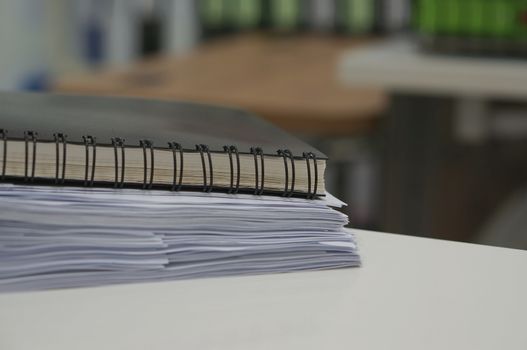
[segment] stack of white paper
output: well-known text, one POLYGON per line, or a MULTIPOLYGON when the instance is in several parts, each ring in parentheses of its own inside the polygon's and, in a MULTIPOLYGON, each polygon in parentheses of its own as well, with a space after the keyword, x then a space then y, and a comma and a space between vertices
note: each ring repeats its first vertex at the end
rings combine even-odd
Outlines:
POLYGON ((356 266, 360 264, 353 235, 342 228, 348 223, 347 216, 329 207, 344 205, 329 194, 325 200, 288 199, 280 197, 210 193, 71 188, 18 186, 5 184, 0 186, 0 291, 45 289, 214 276, 263 273, 356 266))

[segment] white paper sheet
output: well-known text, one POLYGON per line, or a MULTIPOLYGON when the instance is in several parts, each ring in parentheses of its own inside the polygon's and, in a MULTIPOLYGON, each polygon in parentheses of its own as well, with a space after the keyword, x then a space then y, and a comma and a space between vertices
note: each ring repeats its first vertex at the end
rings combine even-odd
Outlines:
POLYGON ((323 199, 315 200, 261 196, 190 192, 146 191, 127 189, 115 189, 24 186, 1 184, 0 189, 0 291, 27 290, 85 286, 119 283, 241 274, 262 273, 358 266, 360 262, 354 237, 342 228, 348 221, 347 216, 330 207, 340 207, 345 204, 329 194, 323 199))

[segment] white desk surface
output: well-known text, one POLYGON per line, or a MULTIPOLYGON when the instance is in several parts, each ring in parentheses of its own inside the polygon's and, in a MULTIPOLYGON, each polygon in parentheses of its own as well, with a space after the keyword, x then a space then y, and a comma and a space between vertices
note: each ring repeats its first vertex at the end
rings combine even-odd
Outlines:
POLYGON ((412 93, 440 95, 464 95, 470 97, 486 98, 527 99, 527 61, 510 59, 465 57, 425 54, 419 51, 417 45, 409 40, 401 39, 392 39, 358 49, 354 49, 343 55, 339 67, 339 78, 346 84, 350 86, 365 86, 412 93))
POLYGON ((207 279, 161 283, 0 295, 0 350, 33 349, 43 350, 80 349, 150 349, 442 349, 527 349, 527 251, 514 250, 362 231, 357 232, 364 264, 362 268, 274 275, 207 279))

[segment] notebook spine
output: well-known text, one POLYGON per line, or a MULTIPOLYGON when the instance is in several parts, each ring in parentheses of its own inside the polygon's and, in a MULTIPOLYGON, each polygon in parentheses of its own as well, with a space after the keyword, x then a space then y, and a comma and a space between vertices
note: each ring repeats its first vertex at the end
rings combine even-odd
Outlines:
POLYGON ((180 144, 175 142, 169 142, 168 144, 173 153, 173 183, 171 189, 173 191, 177 190, 177 191, 181 190, 183 177, 183 167, 184 165, 183 150, 180 144), (179 154, 179 177, 178 174, 178 167, 177 154, 179 154))
POLYGON ((311 152, 306 152, 302 154, 306 161, 307 170, 308 178, 308 185, 307 198, 310 199, 314 199, 316 195, 317 191, 318 177, 318 168, 315 154, 311 152), (313 186, 313 190, 311 186, 312 183, 311 178, 311 171, 310 160, 312 160, 314 176, 313 186))
POLYGON ((142 147, 143 151, 144 172, 143 183, 143 189, 151 189, 153 185, 154 173, 154 154, 153 143, 149 140, 140 140, 140 146, 142 147), (148 169, 147 160, 147 149, 149 149, 150 159, 150 174, 148 184, 147 181, 147 167, 148 169))
POLYGON ((66 163, 67 149, 67 135, 60 133, 55 133, 54 136, 56 148, 56 155, 55 178, 55 184, 64 184, 65 180, 66 163), (62 144, 62 167, 60 165, 60 144, 62 144), (60 179, 59 177, 59 168, 62 168, 60 179))
MULTIPOLYGON (((179 191, 185 186, 183 181, 184 169, 184 156, 185 152, 194 153, 199 153, 201 162, 203 180, 202 191, 207 192, 212 192, 214 188, 214 171, 211 153, 209 146, 204 144, 197 144, 194 150, 190 149, 185 150, 179 142, 168 142, 168 148, 172 151, 173 167, 173 177, 170 190, 179 191)), ((285 197, 292 197, 295 193, 295 184, 297 160, 305 160, 307 168, 307 191, 305 198, 314 199, 317 195, 319 172, 316 155, 311 152, 305 152, 301 157, 295 157, 289 149, 278 149, 276 154, 283 159, 284 171, 284 187, 281 194, 285 197)), ((24 182, 34 182, 35 174, 38 139, 38 133, 29 130, 24 132, 24 182)), ((86 135, 81 138, 85 149, 84 175, 83 186, 88 187, 94 186, 97 157, 97 137, 86 135)), ((55 151, 55 173, 54 184, 61 185, 66 183, 67 152, 68 136, 62 133, 54 133, 55 151)), ((113 188, 123 188, 125 184, 126 166, 125 138, 113 137, 111 141, 114 157, 114 175, 113 188)), ((143 156, 143 176, 142 189, 151 189, 155 184, 155 148, 152 140, 142 139, 139 143, 143 156)), ((224 145, 223 152, 228 155, 230 175, 227 193, 232 194, 239 194, 241 176, 240 153, 237 147, 233 145, 224 145)), ((254 162, 254 195, 261 195, 265 194, 265 158, 263 149, 259 147, 250 147, 254 162)), ((7 176, 7 165, 8 131, 0 128, 0 143, 3 147, 0 179, 5 180, 7 176)))
POLYGON ((265 165, 263 151, 260 147, 252 147, 250 150, 254 157, 255 177, 255 188, 254 195, 262 195, 264 190, 265 172, 265 165), (258 156, 260 159, 260 173, 259 175, 258 156), (260 184, 259 181, 259 177, 260 179, 260 184))
POLYGON ((208 146, 203 144, 196 145, 196 149, 200 154, 202 166, 203 180, 203 192, 211 192, 213 188, 213 170, 211 154, 208 146), (208 161, 209 176, 209 180, 207 184, 207 170, 205 158, 205 154, 206 154, 208 161))
POLYGON ((282 194, 285 197, 290 197, 293 195, 295 187, 295 161, 293 156, 290 150, 285 149, 281 149, 277 151, 278 155, 282 156, 284 161, 285 179, 285 186, 284 190, 282 194), (287 161, 288 158, 290 160, 291 176, 291 183, 289 187, 289 171, 287 161))
POLYGON ((96 138, 89 135, 82 136, 85 147, 85 169, 84 182, 84 186, 93 186, 94 182, 95 169, 96 161, 96 138), (92 151, 91 166, 91 175, 89 181, 88 179, 90 159, 89 152, 91 146, 92 151))
POLYGON ((24 131, 25 150, 24 173, 24 182, 33 182, 34 180, 36 160, 37 150, 37 138, 38 134, 33 131, 24 131), (32 163, 31 172, 29 176, 29 145, 30 141, 32 144, 32 163))
POLYGON ((117 137, 110 139, 114 149, 115 170, 115 174, 114 187, 117 188, 124 188, 125 164, 125 152, 124 139, 117 137), (119 155, 118 149, 121 149, 120 179, 119 181, 119 158, 118 153, 119 155))
POLYGON ((224 151, 228 154, 229 158, 230 168, 230 185, 228 191, 229 194, 234 194, 238 193, 239 189, 240 181, 240 160, 238 150, 236 146, 232 145, 228 146, 227 145, 223 147, 224 151), (236 182, 234 182, 234 168, 233 153, 236 159, 236 182))

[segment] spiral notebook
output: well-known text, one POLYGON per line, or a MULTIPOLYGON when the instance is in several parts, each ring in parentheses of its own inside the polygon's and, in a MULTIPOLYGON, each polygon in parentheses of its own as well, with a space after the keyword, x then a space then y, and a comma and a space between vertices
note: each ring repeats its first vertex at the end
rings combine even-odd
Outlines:
POLYGON ((0 93, 0 152, 1 180, 7 182, 85 186, 137 187, 147 189, 218 191, 233 193, 273 194, 287 196, 300 196, 311 199, 324 195, 324 172, 327 158, 323 153, 272 125, 244 111, 224 107, 182 102, 153 101, 141 99, 22 93, 0 93))

